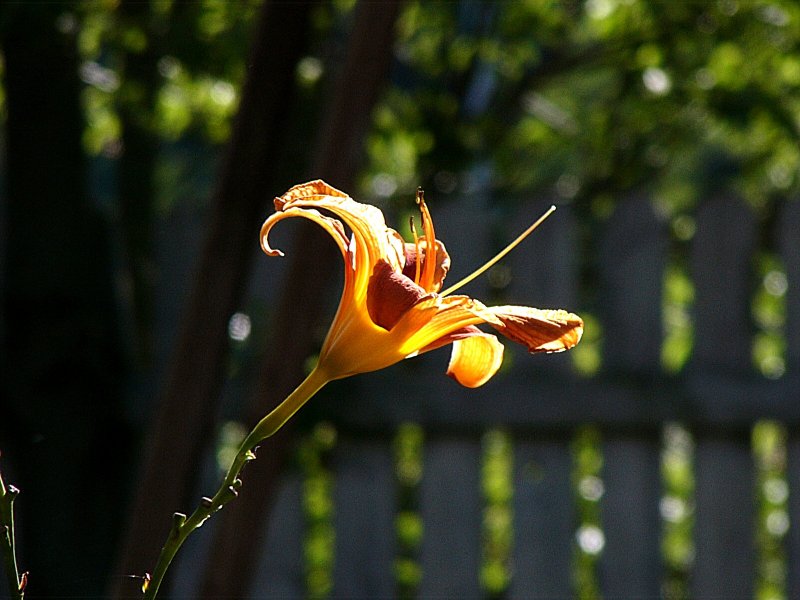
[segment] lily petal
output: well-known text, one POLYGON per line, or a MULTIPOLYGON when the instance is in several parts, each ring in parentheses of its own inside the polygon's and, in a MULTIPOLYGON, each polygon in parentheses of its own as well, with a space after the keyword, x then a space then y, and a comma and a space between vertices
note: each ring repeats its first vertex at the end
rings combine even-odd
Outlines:
POLYGON ((493 322, 489 321, 492 326, 500 333, 512 340, 526 346, 531 353, 545 352, 550 353, 564 351, 574 346, 580 341, 583 331, 583 320, 576 315, 563 310, 546 310, 520 306, 500 306, 487 309, 503 324, 499 326, 493 322))
POLYGON ((394 271, 388 263, 382 260, 375 267, 368 285, 366 304, 370 317, 374 323, 387 330, 391 330, 406 312, 427 295, 425 290, 401 273, 394 271))
POLYGON ((473 309, 477 302, 466 296, 450 296, 443 298, 434 296, 428 299, 423 299, 404 315, 394 328, 404 336, 403 349, 407 354, 426 351, 441 346, 440 339, 445 338, 450 339, 451 334, 466 327, 486 322, 486 317, 495 318, 489 314, 485 315, 476 313, 473 309), (427 314, 429 310, 433 310, 432 315, 427 314))
POLYGON ((343 198, 348 198, 347 194, 333 187, 321 180, 318 179, 301 184, 298 184, 292 187, 280 197, 276 197, 274 201, 275 211, 283 211, 285 205, 299 199, 308 198, 316 196, 331 196, 343 198))
POLYGON ((495 336, 488 334, 481 334, 454 341, 451 357, 446 374, 465 387, 476 388, 487 382, 498 370, 502 362, 504 347, 495 336))

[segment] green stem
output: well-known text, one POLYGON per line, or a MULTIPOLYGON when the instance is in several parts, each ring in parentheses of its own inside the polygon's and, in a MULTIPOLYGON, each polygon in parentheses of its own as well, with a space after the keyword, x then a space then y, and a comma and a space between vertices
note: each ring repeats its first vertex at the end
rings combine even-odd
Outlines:
POLYGON ((9 591, 13 600, 22 600, 24 592, 23 578, 20 577, 16 556, 13 509, 13 503, 18 493, 18 489, 11 485, 6 486, 0 473, 0 544, 2 548, 4 567, 8 582, 9 591))
POLYGON ((242 484, 239 475, 245 464, 256 457, 254 451, 257 444, 275 433, 318 391, 330 380, 324 372, 316 367, 293 392, 255 426, 242 443, 220 487, 212 498, 203 498, 200 504, 188 518, 183 513, 175 513, 173 517, 173 526, 161 551, 157 564, 144 590, 144 600, 150 600, 156 598, 160 586, 173 559, 188 536, 211 516, 238 495, 238 491, 242 484))

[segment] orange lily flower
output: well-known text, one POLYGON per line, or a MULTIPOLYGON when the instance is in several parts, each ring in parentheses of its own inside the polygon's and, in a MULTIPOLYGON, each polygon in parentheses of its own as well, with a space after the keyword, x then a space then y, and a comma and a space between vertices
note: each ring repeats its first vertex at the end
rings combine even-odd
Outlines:
MULTIPOLYGON (((322 347, 315 371, 319 383, 384 368, 412 356, 452 343, 452 352, 447 374, 464 386, 477 387, 488 381, 501 365, 504 347, 495 336, 482 331, 475 326, 484 322, 504 336, 527 347, 531 353, 564 351, 579 343, 583 330, 583 321, 577 316, 563 310, 544 310, 521 306, 487 306, 467 296, 449 294, 473 276, 442 292, 442 284, 450 265, 450 258, 442 242, 436 239, 432 219, 420 191, 417 196, 424 234, 407 243, 398 232, 386 226, 383 214, 377 207, 360 203, 320 180, 295 186, 274 201, 276 212, 267 219, 261 229, 261 246, 269 256, 281 256, 282 252, 269 246, 268 237, 274 225, 290 216, 307 218, 322 226, 336 242, 344 260, 344 286, 338 310, 322 347)), ((509 250, 538 224, 540 220, 500 255, 509 250)))

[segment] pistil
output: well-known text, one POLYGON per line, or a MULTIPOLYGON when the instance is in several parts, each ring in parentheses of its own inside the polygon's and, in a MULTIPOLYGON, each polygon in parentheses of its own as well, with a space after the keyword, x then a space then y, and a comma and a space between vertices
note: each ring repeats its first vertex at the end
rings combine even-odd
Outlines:
POLYGON ((409 220, 410 222, 410 228, 413 236, 415 249, 415 274, 414 283, 419 285, 419 283, 421 272, 421 254, 419 240, 414 222, 413 216, 411 216, 409 220))

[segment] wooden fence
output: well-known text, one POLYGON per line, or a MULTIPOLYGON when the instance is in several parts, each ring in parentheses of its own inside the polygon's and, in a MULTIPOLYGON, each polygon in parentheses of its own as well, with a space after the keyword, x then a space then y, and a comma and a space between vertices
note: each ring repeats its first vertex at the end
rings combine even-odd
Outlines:
MULTIPOLYGON (((481 581, 486 501, 481 485, 486 430, 500 428, 510 441, 512 494, 508 507, 514 533, 506 563, 510 579, 500 596, 511 598, 570 598, 576 595, 576 536, 579 526, 573 445, 576 433, 589 423, 599 431, 602 491, 599 512, 603 543, 596 565, 596 581, 603 598, 669 598, 662 547, 664 539, 662 457, 665 426, 679 422, 694 439, 691 537, 694 550, 685 585, 691 598, 754 598, 759 561, 756 543, 757 487, 751 432, 760 419, 776 420, 788 430, 786 475, 790 526, 783 537, 786 598, 800 598, 800 344, 800 203, 788 201, 765 227, 744 203, 724 195, 703 203, 694 216, 695 232, 689 244, 688 270, 693 284, 693 349, 689 363, 676 374, 666 374, 662 365, 664 280, 673 249, 668 224, 643 197, 620 202, 601 230, 579 236, 579 222, 568 206, 561 209, 505 261, 491 287, 486 276, 467 291, 484 300, 500 291, 503 301, 574 310, 591 305, 602 328, 601 366, 591 378, 575 373, 570 355, 530 357, 514 350, 512 367, 478 390, 465 390, 444 376, 446 352, 433 353, 380 372, 345 380, 314 399, 308 413, 333 423, 339 435, 326 463, 332 477, 333 529, 332 597, 384 598, 401 596, 394 570, 403 551, 397 539, 397 516, 408 496, 396 477, 395 431, 405 423, 416 423, 424 434, 420 479, 411 501, 423 527, 414 558, 421 574, 415 594, 421 598, 478 598, 490 595, 481 581), (752 297, 757 283, 753 258, 767 242, 780 257, 786 274, 785 373, 770 380, 753 367, 752 297), (578 260, 589 242, 591 262, 578 260), (580 284, 589 272, 592 285, 580 284)), ((283 478, 251 588, 253 597, 301 598, 307 595, 303 473, 291 469, 283 478)), ((457 206, 431 204, 438 233, 453 257, 452 281, 472 270, 546 208, 546 203, 532 203, 513 215, 490 211, 488 200, 478 197, 457 206)))

